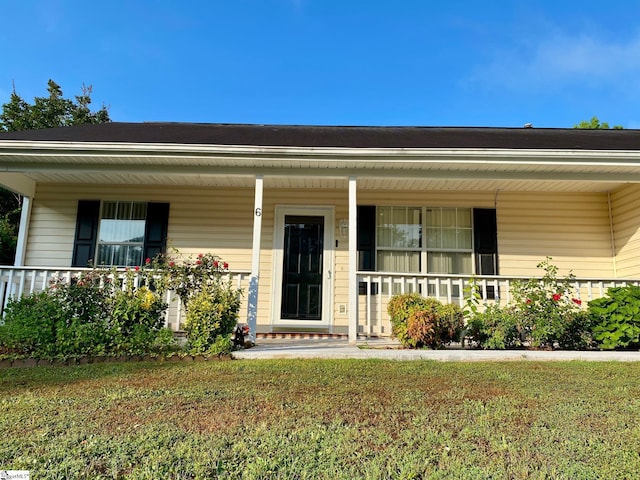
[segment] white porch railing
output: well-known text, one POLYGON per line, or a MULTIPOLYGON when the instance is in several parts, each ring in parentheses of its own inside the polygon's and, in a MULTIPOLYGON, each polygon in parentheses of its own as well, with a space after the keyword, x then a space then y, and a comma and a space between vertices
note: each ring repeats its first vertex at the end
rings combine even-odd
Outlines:
MULTIPOLYGON (((359 297, 358 306, 358 334, 368 336, 388 336, 391 332, 391 326, 387 312, 387 305, 392 295, 417 292, 424 296, 434 297, 445 303, 454 303, 464 307, 470 294, 468 287, 473 278, 482 298, 481 303, 497 303, 503 306, 511 301, 511 288, 514 281, 527 281, 531 277, 479 276, 436 274, 402 274, 375 272, 358 272, 359 297)), ((632 284, 639 285, 640 280, 630 279, 599 279, 573 278, 570 283, 573 289, 573 298, 581 300, 584 307, 589 300, 604 296, 608 288, 632 284)))
MULTIPOLYGON (((62 280, 68 282, 73 278, 78 276, 83 272, 91 272, 91 268, 70 268, 26 267, 0 266, 0 326, 5 307, 10 298, 16 298, 45 290, 53 281, 62 280)), ((183 316, 182 305, 177 295, 172 291, 166 291, 165 301, 168 305, 164 321, 165 327, 170 328, 175 331, 180 330, 181 325, 184 321, 183 316)), ((222 278, 232 278, 236 287, 244 290, 246 296, 250 275, 250 271, 232 271, 222 278)), ((240 313, 242 320, 246 315, 246 305, 242 305, 240 313)), ((119 270, 118 275, 121 280, 124 276, 125 272, 119 270)))

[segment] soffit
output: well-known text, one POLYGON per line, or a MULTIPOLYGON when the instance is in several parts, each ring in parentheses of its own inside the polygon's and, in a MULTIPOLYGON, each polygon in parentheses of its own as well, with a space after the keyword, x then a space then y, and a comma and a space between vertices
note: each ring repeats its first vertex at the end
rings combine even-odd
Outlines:
MULTIPOLYGON (((625 182, 590 181, 516 180, 474 179, 402 178, 358 178, 358 188, 364 190, 456 191, 533 191, 556 192, 608 192, 620 186, 625 182)), ((141 185, 190 186, 253 188, 255 176, 225 175, 172 175, 148 173, 143 174, 121 173, 37 173, 27 175, 38 183, 96 184, 141 185)), ((266 176, 264 180, 265 188, 290 189, 348 189, 348 177, 339 178, 329 177, 273 176, 266 176)))

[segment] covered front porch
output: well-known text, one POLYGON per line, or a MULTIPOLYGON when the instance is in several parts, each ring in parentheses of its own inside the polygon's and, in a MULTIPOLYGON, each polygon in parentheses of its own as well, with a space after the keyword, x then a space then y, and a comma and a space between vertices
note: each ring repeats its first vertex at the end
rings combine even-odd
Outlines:
MULTIPOLYGON (((71 277, 83 268, 71 267, 78 228, 78 210, 80 201, 158 203, 168 204, 167 246, 189 255, 212 251, 229 262, 232 277, 245 291, 242 317, 257 333, 286 330, 281 314, 287 214, 302 225, 309 217, 322 217, 323 238, 321 270, 323 307, 321 325, 307 318, 289 328, 347 335, 352 344, 361 336, 386 336, 391 333, 385 305, 393 294, 414 291, 464 306, 472 277, 486 302, 508 303, 512 281, 539 276, 535 264, 551 256, 562 276, 574 273, 575 297, 583 302, 604 295, 607 287, 637 282, 640 277, 640 161, 635 151, 598 151, 574 149, 480 148, 393 148, 276 146, 90 142, 84 143, 5 140, 0 150, 1 184, 25 197, 15 266, 1 267, 0 285, 4 308, 7 297, 44 289, 53 276, 71 277), (482 219, 492 226, 480 228, 482 219)), ((180 329, 181 310, 175 305, 165 322, 172 328, 180 329)))

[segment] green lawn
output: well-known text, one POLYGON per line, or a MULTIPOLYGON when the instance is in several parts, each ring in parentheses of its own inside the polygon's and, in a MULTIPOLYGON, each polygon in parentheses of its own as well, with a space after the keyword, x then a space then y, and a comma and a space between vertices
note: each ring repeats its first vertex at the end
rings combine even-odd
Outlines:
POLYGON ((279 361, 221 361, 190 363, 127 363, 0 370, 0 469, 30 470, 32 478, 349 478, 531 478, 604 479, 637 478, 640 471, 640 363, 454 363, 369 361, 283 360, 279 361))

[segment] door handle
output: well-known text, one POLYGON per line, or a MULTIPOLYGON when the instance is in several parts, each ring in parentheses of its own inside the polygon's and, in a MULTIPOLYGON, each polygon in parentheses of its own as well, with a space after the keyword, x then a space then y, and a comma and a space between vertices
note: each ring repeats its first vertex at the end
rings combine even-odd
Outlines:
POLYGON ((328 277, 329 281, 331 279, 332 271, 330 270, 328 270, 328 277))

